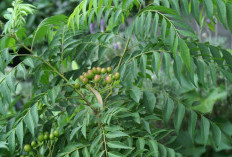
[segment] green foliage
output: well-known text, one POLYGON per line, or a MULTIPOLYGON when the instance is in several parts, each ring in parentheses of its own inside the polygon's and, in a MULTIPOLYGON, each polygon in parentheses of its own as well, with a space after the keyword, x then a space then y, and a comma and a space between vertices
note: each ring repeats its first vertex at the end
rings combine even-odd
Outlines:
POLYGON ((39 155, 60 157, 65 156, 105 156, 109 157, 136 156, 200 156, 209 150, 226 152, 232 149, 231 136, 232 125, 228 117, 218 116, 214 112, 218 102, 226 101, 230 93, 225 90, 225 84, 229 86, 232 81, 231 64, 232 56, 229 50, 214 46, 209 43, 200 43, 196 34, 188 23, 194 18, 200 26, 206 17, 212 20, 218 18, 225 28, 231 28, 231 2, 220 0, 188 0, 166 0, 160 1, 156 0, 148 5, 146 1, 116 0, 82 0, 69 17, 62 15, 57 15, 45 18, 30 35, 26 30, 25 23, 25 17, 30 14, 34 14, 34 6, 17 0, 12 3, 13 8, 8 9, 4 17, 8 20, 4 25, 4 30, 0 40, 0 69, 1 73, 0 82, 0 156, 39 155), (14 106, 18 99, 17 89, 24 79, 32 82, 32 92, 20 111, 16 111, 14 106), (58 129, 59 137, 51 137, 50 141, 38 138, 47 131, 52 132, 58 129), (10 70, 8 66, 17 56, 24 60, 10 70), (23 148, 33 141, 39 144, 28 153, 23 148), (99 67, 112 67, 112 72, 98 71, 99 67), (19 53, 23 47, 29 54, 19 53), (121 74, 117 77, 112 76, 117 72, 121 74))

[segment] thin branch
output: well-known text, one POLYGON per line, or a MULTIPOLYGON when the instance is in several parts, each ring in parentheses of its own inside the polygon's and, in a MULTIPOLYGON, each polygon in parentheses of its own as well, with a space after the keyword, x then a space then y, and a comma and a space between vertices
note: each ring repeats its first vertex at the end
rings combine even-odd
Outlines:
POLYGON ((130 39, 128 36, 127 42, 125 46, 124 50, 119 62, 117 67, 116 70, 117 71, 118 71, 122 62, 124 56, 128 48, 129 43, 130 39))

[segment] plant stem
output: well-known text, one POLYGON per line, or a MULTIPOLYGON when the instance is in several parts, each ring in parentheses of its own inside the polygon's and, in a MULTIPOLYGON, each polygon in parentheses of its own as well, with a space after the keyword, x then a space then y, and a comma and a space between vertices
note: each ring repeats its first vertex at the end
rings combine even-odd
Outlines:
POLYGON ((128 37, 124 50, 119 62, 117 67, 116 70, 117 71, 118 71, 122 62, 124 56, 128 48, 129 43, 130 39, 129 37, 128 37))

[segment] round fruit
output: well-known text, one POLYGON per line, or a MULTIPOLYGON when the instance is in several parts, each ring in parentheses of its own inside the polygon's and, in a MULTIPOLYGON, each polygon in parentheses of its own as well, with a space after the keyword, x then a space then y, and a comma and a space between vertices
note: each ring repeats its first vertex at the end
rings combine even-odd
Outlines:
POLYGON ((80 84, 78 82, 75 84, 75 88, 78 88, 76 89, 80 88, 80 84))
POLYGON ((44 138, 43 134, 40 134, 40 136, 39 134, 37 138, 39 142, 41 142, 45 139, 44 138))
POLYGON ((24 147, 24 149, 26 152, 30 152, 31 150, 31 146, 28 144, 27 143, 24 147))
POLYGON ((43 133, 46 135, 48 135, 50 133, 46 131, 46 132, 43 133))
POLYGON ((106 76, 106 79, 105 80, 107 84, 113 83, 112 82, 112 78, 110 76, 106 76))
POLYGON ((102 68, 101 71, 102 74, 105 74, 107 72, 106 68, 102 68))
POLYGON ((55 137, 58 137, 59 135, 59 131, 57 130, 56 129, 53 133, 55 137))
POLYGON ((95 75, 97 73, 97 69, 98 68, 94 67, 93 66, 92 71, 95 75))
POLYGON ((83 73, 85 74, 83 76, 87 78, 87 73, 83 73))
POLYGON ((87 75, 87 76, 88 79, 92 79, 94 76, 93 72, 91 71, 93 70, 88 70, 87 75))
POLYGON ((103 87, 104 86, 106 85, 106 81, 104 80, 102 83, 103 87))
POLYGON ((117 71, 114 75, 114 79, 117 80, 119 80, 120 76, 120 73, 118 72, 117 71))
POLYGON ((112 68, 111 67, 107 67, 107 72, 110 73, 112 72, 112 68))
POLYGON ((50 134, 49 138, 52 140, 54 139, 54 134, 50 134))
POLYGON ((85 77, 82 75, 80 75, 79 78, 81 80, 85 77))
POLYGON ((94 80, 95 83, 98 83, 100 81, 101 77, 100 75, 95 75, 94 80))
POLYGON ((45 134, 43 138, 45 139, 43 140, 47 140, 48 138, 48 134, 45 134))
POLYGON ((99 67, 97 67, 97 74, 100 74, 101 72, 101 68, 99 67))
POLYGON ((84 84, 87 84, 88 82, 88 78, 84 77, 82 80, 83 85, 84 84))
POLYGON ((36 146, 36 142, 34 141, 32 141, 31 144, 32 147, 35 147, 36 146))

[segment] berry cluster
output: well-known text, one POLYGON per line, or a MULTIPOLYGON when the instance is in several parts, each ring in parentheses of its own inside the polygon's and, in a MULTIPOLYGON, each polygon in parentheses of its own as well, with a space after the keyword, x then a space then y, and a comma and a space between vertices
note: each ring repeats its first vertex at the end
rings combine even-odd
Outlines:
MULTIPOLYGON (((28 144, 24 145, 24 151, 30 154, 30 155, 34 155, 34 153, 38 153, 37 149, 38 150, 44 145, 48 146, 48 144, 50 149, 55 142, 53 141, 54 139, 59 137, 59 132, 60 131, 56 130, 54 131, 53 132, 49 134, 48 132, 42 133, 37 136, 37 143, 36 141, 32 141, 31 144, 28 144)), ((23 155, 19 156, 21 157, 25 156, 23 155)), ((53 150, 48 150, 51 151, 53 150)))
POLYGON ((84 73, 83 75, 79 76, 79 78, 76 84, 76 88, 80 88, 83 83, 83 85, 90 84, 94 84, 101 83, 104 87, 106 84, 110 84, 114 81, 112 80, 119 80, 120 76, 119 72, 117 72, 114 74, 112 74, 112 68, 110 67, 105 68, 97 67, 98 68, 94 67, 93 68, 84 73))

